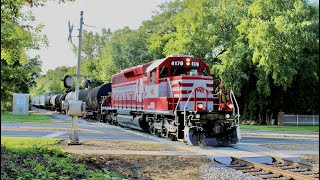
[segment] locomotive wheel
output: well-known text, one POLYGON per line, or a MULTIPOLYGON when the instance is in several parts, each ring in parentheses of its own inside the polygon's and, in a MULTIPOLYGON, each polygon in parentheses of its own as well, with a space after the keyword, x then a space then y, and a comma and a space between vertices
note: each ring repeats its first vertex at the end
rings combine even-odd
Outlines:
POLYGON ((106 123, 107 119, 106 121, 106 115, 101 114, 101 119, 103 123, 106 123))
POLYGON ((169 139, 172 141, 177 141, 177 139, 176 134, 170 133, 169 134, 169 139))
POLYGON ((102 119, 101 114, 97 114, 97 121, 102 122, 102 119))
POLYGON ((168 136, 168 131, 166 129, 162 129, 160 135, 162 138, 168 138, 169 134, 168 136))
POLYGON ((155 129, 153 125, 150 125, 149 130, 151 134, 155 134, 155 129))
POLYGON ((184 139, 187 143, 189 145, 194 146, 198 146, 199 144, 199 137, 198 132, 194 129, 187 127, 185 127, 184 130, 184 139))
POLYGON ((117 120, 113 121, 113 125, 118 126, 120 124, 116 121, 117 120))
POLYGON ((106 121, 110 124, 112 124, 112 120, 111 115, 109 112, 106 114, 106 121))
POLYGON ((161 132, 159 130, 155 130, 155 134, 159 137, 161 137, 161 132))

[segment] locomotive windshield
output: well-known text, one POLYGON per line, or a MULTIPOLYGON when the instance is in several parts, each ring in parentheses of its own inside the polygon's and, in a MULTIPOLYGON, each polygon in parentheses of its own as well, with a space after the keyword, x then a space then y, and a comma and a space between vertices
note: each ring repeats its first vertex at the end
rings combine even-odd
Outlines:
POLYGON ((206 69, 204 69, 201 71, 196 68, 188 68, 181 67, 177 68, 172 68, 171 71, 171 76, 190 75, 188 76, 200 75, 204 75, 204 76, 208 75, 208 73, 206 69))
MULTIPOLYGON (((196 75, 203 76, 208 76, 209 74, 209 67, 208 67, 200 60, 195 58, 191 58, 189 57, 187 58, 174 58, 157 60, 152 63, 147 69, 147 71, 151 73, 152 70, 156 69, 156 67, 159 67, 156 72, 158 73, 156 77, 161 79, 174 76, 179 76, 183 75, 190 76, 198 76, 196 75)), ((152 73, 152 76, 150 73, 150 77, 154 77, 152 73)))
MULTIPOLYGON (((208 74, 208 73, 207 69, 203 68, 202 70, 197 68, 189 68, 181 67, 171 68, 169 72, 169 69, 166 67, 164 66, 160 69, 159 74, 159 78, 165 78, 171 76, 190 75, 188 76, 200 75, 207 76, 208 74)), ((154 75, 153 76, 151 71, 151 77, 155 76, 154 75)))
POLYGON ((178 76, 182 74, 186 74, 184 73, 185 69, 186 68, 180 67, 178 68, 173 68, 172 71, 172 76, 178 76))
POLYGON ((189 69, 187 75, 192 75, 190 76, 194 75, 197 75, 198 73, 198 69, 189 69))

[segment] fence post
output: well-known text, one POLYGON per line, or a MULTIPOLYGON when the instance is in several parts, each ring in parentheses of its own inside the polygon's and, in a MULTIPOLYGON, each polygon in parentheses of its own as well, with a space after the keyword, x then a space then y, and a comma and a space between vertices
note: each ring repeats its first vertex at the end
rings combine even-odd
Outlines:
POLYGON ((298 117, 298 113, 297 116, 297 127, 299 124, 298 119, 299 121, 298 117))

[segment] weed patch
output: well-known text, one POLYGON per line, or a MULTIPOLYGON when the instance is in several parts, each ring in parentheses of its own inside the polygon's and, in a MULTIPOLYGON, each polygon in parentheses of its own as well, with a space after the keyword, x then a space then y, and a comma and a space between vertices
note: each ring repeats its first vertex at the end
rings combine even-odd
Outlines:
POLYGON ((121 179, 121 177, 115 174, 110 172, 106 172, 101 169, 97 169, 94 165, 85 164, 84 161, 72 155, 68 154, 57 148, 52 143, 51 146, 45 145, 41 146, 35 145, 31 146, 23 146, 19 147, 15 146, 11 146, 7 147, 5 144, 1 144, 1 179, 70 179, 121 179))

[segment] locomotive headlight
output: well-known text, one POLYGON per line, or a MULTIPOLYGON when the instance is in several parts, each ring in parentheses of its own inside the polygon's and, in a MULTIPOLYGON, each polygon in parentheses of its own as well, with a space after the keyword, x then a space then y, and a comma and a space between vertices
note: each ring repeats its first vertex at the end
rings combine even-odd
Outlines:
POLYGON ((190 60, 191 62, 190 58, 187 58, 186 61, 186 65, 189 66, 190 66, 190 60))
POLYGON ((198 109, 202 109, 203 108, 203 104, 202 103, 198 103, 197 105, 198 109))
POLYGON ((231 117, 230 116, 229 114, 225 114, 225 118, 227 119, 231 117))
POLYGON ((195 117, 196 119, 200 119, 200 114, 196 114, 195 117))

